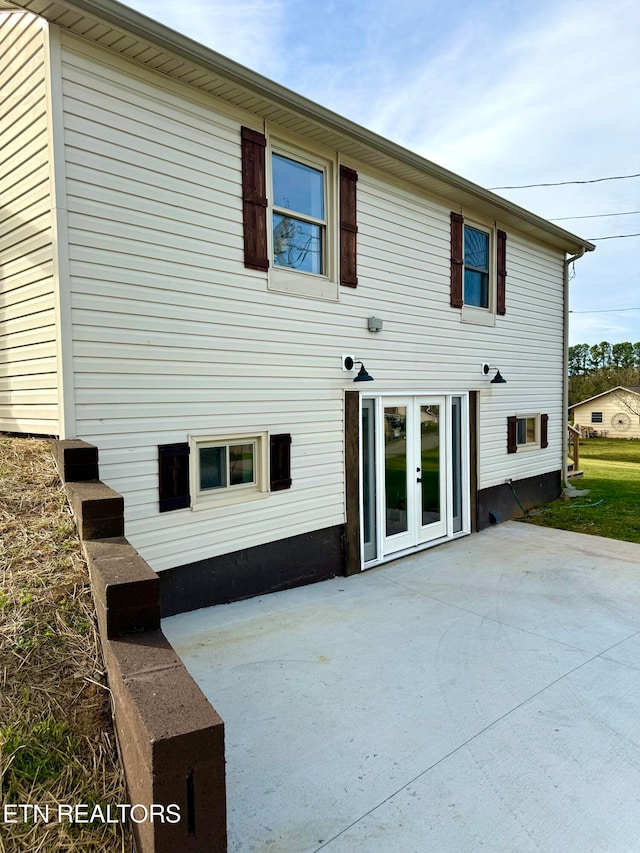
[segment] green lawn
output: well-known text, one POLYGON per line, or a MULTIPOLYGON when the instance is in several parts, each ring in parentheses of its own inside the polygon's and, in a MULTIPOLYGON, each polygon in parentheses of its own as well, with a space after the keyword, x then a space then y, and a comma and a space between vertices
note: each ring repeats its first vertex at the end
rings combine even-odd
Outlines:
POLYGON ((543 508, 541 514, 525 520, 535 524, 640 543, 640 442, 614 439, 588 439, 580 442, 580 469, 584 471, 584 477, 571 480, 577 489, 591 489, 587 497, 556 501, 543 508))

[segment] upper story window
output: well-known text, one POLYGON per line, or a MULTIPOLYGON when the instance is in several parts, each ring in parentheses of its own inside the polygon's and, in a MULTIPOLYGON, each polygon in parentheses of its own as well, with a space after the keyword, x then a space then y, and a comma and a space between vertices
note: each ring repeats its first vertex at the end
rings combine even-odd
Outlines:
POLYGON ((602 424, 603 422, 603 413, 602 411, 598 412, 593 411, 591 414, 591 423, 596 424, 602 424))
POLYGON ((326 193, 328 171, 274 152, 272 156, 272 187, 273 191, 272 220, 273 259, 274 265, 317 275, 327 274, 326 250, 327 246, 326 193))
POLYGON ((284 134, 282 138, 268 140, 263 133, 242 127, 242 180, 244 259, 245 267, 268 273, 267 283, 270 289, 323 299, 338 299, 340 286, 357 287, 357 223, 356 200, 357 173, 345 166, 338 167, 336 155, 284 134))
POLYGON ((496 316, 506 314, 506 232, 477 222, 467 221, 460 213, 452 212, 450 216, 451 220, 451 282, 450 305, 461 310, 462 321, 494 326, 496 316))
POLYGON ((488 309, 490 305, 489 283, 490 275, 490 248, 491 236, 489 232, 478 228, 464 225, 464 291, 463 304, 475 307, 488 309))

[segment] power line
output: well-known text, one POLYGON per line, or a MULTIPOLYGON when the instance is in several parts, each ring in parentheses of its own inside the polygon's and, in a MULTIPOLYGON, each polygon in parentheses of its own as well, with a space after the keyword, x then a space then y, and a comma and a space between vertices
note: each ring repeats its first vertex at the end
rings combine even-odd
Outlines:
POLYGON ((640 214, 640 209, 635 211, 612 213, 605 214, 589 215, 572 216, 557 218, 553 218, 549 220, 553 222, 571 220, 601 218, 617 216, 623 216, 640 214))
POLYGON ((570 185, 574 185, 589 184, 608 181, 636 178, 640 177, 640 173, 635 174, 607 177, 587 180, 569 181, 542 183, 535 183, 526 185, 501 186, 488 188, 489 190, 508 189, 533 188, 540 187, 548 187, 570 185))
POLYGON ((640 233, 634 233, 636 234, 617 235, 595 238, 587 238, 591 242, 596 242, 605 240, 625 238, 634 237, 640 237, 640 233))
POLYGON ((640 307, 628 307, 630 308, 611 309, 607 309, 579 311, 570 310, 569 313, 581 313, 579 314, 588 313, 615 313, 619 312, 640 310, 640 307))

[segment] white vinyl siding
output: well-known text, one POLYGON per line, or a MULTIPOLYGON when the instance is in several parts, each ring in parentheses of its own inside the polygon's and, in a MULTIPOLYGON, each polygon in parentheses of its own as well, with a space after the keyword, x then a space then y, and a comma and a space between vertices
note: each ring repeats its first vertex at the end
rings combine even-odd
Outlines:
POLYGON ((356 163, 347 163, 358 171, 358 288, 342 288, 337 303, 267 290, 267 274, 245 269, 243 262, 240 127, 252 119, 231 114, 207 97, 63 34, 63 83, 77 435, 99 445, 101 478, 125 496, 126 535, 157 570, 344 523, 343 392, 354 389, 341 370, 341 353, 353 353, 375 378, 375 392, 456 393, 482 388, 480 425, 480 487, 561 468, 562 253, 536 248, 509 232, 507 243, 507 315, 492 328, 464 325, 449 304, 450 206, 388 183, 356 163), (292 487, 252 503, 159 514, 157 446, 195 438, 259 433, 291 433, 292 487), (516 411, 549 412, 549 449, 516 457, 506 455, 506 417, 516 411), (492 386, 479 375, 483 360, 499 367, 509 385, 492 386), (375 336, 367 331, 367 317, 382 317, 385 331, 375 336))
POLYGON ((45 22, 29 13, 0 11, 0 293, 0 430, 52 434, 58 434, 58 401, 50 178, 49 172, 45 52, 45 22))

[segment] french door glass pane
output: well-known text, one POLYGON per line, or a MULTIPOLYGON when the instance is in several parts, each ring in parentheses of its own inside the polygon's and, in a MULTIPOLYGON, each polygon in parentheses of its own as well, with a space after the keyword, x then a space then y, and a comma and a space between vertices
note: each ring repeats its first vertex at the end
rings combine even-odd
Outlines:
POLYGON ((422 526, 439 521, 441 517, 440 500, 440 405, 422 405, 420 409, 420 440, 422 492, 422 526))
POLYGON ((386 537, 408 531, 407 494, 407 416, 406 407, 384 407, 385 479, 385 503, 386 537))
POLYGON ((363 482, 363 511, 364 533, 364 556, 365 560, 375 559, 377 553, 376 548, 376 504, 375 439, 375 433, 374 400, 363 400, 362 407, 362 460, 363 482))
POLYGON ((462 434, 461 411, 461 398, 453 397, 451 405, 452 437, 452 479, 453 493, 452 497, 453 507, 453 533, 462 531, 462 434))

